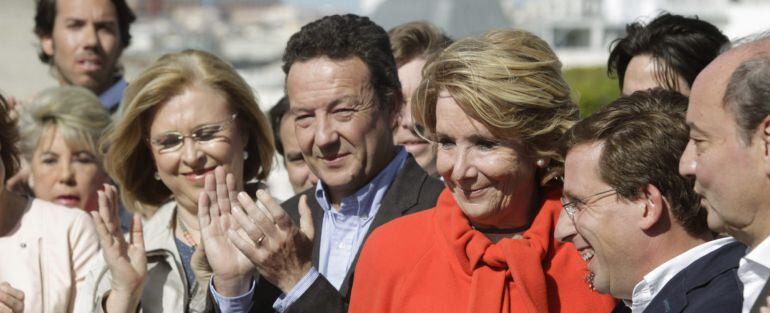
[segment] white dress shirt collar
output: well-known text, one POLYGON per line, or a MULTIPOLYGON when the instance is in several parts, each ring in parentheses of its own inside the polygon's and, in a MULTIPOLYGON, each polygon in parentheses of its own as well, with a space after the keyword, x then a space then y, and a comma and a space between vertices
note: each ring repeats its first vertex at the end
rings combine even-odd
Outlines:
POLYGON ((770 277, 770 236, 764 240, 754 249, 749 249, 747 255, 740 260, 739 267, 737 273, 739 278, 743 284, 744 288, 743 293, 743 312, 749 312, 765 284, 770 277))
POLYGON ((725 245, 735 241, 732 237, 727 237, 714 240, 698 245, 683 253, 665 262, 647 274, 633 289, 631 303, 625 302, 631 309, 633 313, 643 312, 664 286, 677 274, 695 261, 725 245))

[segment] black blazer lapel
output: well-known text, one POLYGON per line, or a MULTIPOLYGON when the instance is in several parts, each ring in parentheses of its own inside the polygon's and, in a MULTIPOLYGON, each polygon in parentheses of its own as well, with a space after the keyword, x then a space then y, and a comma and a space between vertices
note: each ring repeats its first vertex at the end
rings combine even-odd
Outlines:
POLYGON ((428 176, 419 166, 413 158, 409 156, 399 174, 395 177, 393 182, 384 196, 381 202, 379 210, 365 236, 368 237, 374 229, 392 220, 401 216, 411 208, 417 204, 420 194, 423 185, 428 176))
MULTIPOLYGON (((406 214, 433 207, 443 187, 443 183, 436 179, 429 176, 416 162, 413 157, 409 154, 403 167, 399 172, 383 197, 378 211, 364 238, 364 242, 375 228, 406 214)), ((315 187, 301 192, 307 196, 307 203, 311 209, 315 232, 312 260, 313 265, 318 268, 319 264, 324 212, 315 197, 315 187)), ((299 223, 299 216, 298 207, 300 195, 296 195, 281 204, 284 209, 291 216, 295 223, 299 223)), ((352 282, 352 276, 361 248, 357 254, 340 288, 340 292, 344 297, 348 297, 352 282)))
POLYGON ((312 263, 317 269, 319 265, 319 254, 323 222, 324 212, 317 200, 315 196, 315 188, 311 188, 309 193, 306 193, 308 206, 311 208, 314 228, 314 240, 312 258, 312 263))
POLYGON ((737 276, 733 275, 738 265, 739 260, 745 250, 745 246, 737 242, 731 242, 706 255, 695 261, 675 275, 660 291, 644 311, 645 313, 658 312, 689 312, 694 307, 698 307, 704 304, 719 305, 721 310, 725 306, 738 308, 742 295, 729 286, 725 286, 724 282, 718 279, 727 277, 730 282, 737 280, 737 276), (726 293, 719 288, 731 289, 732 294, 726 293))
POLYGON ((312 263, 317 269, 319 262, 319 252, 324 213, 315 196, 315 186, 308 189, 283 202, 281 205, 286 212, 293 220, 296 225, 299 225, 299 213, 298 209, 299 205, 299 198, 304 194, 307 199, 307 203, 311 210, 314 227, 314 239, 313 237, 314 245, 312 255, 312 263))

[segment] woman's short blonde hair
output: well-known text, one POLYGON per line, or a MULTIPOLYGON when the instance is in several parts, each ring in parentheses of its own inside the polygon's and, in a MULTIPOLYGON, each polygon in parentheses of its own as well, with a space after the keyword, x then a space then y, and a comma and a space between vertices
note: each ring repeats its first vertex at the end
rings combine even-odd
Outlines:
POLYGON ((191 86, 201 84, 220 91, 236 114, 239 128, 248 139, 244 149, 251 157, 248 162, 244 162, 244 183, 254 179, 265 179, 270 171, 274 154, 274 146, 272 133, 265 115, 261 112, 253 91, 232 66, 210 53, 194 50, 186 50, 181 52, 166 54, 141 73, 127 88, 122 102, 123 108, 122 116, 107 137, 106 170, 119 184, 123 202, 129 210, 136 212, 144 211, 148 207, 157 207, 170 199, 172 192, 160 181, 153 178, 156 170, 152 153, 146 141, 153 116, 159 107, 191 86))
POLYGON ((413 95, 413 117, 427 129, 427 136, 435 132, 436 120, 436 103, 440 93, 445 90, 467 114, 482 123, 497 137, 521 142, 526 147, 533 158, 549 160, 546 168, 538 173, 539 183, 544 184, 563 174, 563 160, 558 152, 558 142, 567 129, 578 119, 578 109, 571 97, 570 88, 563 78, 561 72, 561 63, 546 42, 531 33, 520 30, 493 30, 480 37, 470 37, 459 40, 429 60, 423 70, 423 79, 413 95))
POLYGON ((98 98, 90 91, 82 87, 70 86, 63 86, 46 89, 37 95, 31 102, 21 106, 19 118, 20 138, 20 150, 26 160, 31 161, 35 152, 44 136, 49 130, 55 128, 71 149, 84 148, 92 152, 100 161, 102 156, 98 151, 99 144, 103 134, 111 121, 110 113, 103 108, 98 98))

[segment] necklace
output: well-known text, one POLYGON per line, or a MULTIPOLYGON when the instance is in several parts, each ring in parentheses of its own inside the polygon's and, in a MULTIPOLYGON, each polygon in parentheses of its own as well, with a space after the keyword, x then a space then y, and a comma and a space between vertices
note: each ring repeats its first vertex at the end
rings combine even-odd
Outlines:
POLYGON ((527 230, 530 226, 529 224, 525 224, 525 225, 519 227, 511 228, 486 228, 478 227, 474 225, 470 225, 473 229, 485 234, 513 234, 523 232, 527 230))
POLYGON ((197 247, 197 245, 188 229, 177 212, 176 215, 177 225, 179 226, 183 236, 188 245, 189 243, 191 247, 194 251, 197 247))

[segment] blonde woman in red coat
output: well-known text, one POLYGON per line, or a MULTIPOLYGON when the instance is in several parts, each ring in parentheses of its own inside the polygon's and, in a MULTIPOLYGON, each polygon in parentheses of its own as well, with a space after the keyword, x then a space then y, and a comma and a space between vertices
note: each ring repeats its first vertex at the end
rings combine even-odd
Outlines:
POLYGON ((425 127, 425 136, 438 144, 437 167, 447 186, 435 208, 398 219, 377 229, 366 242, 356 270, 350 312, 610 312, 616 303, 612 298, 596 293, 584 282, 588 270, 574 247, 555 241, 552 235, 560 212, 561 185, 555 178, 561 175, 563 162, 556 151, 559 139, 578 117, 578 111, 570 96, 570 89, 561 76, 561 64, 549 46, 539 38, 527 32, 515 30, 490 31, 483 36, 461 39, 430 60, 423 70, 424 77, 412 98, 414 118, 425 127))

